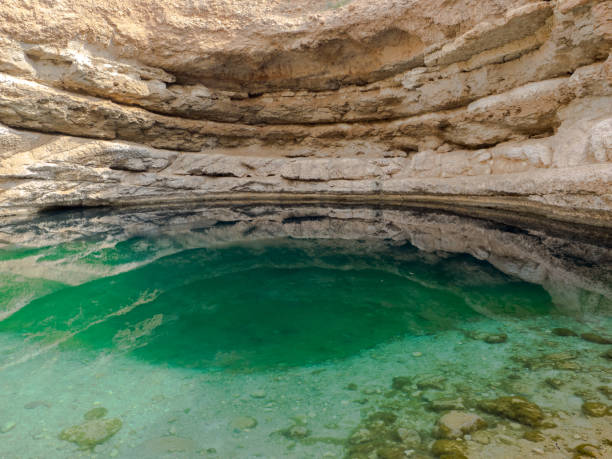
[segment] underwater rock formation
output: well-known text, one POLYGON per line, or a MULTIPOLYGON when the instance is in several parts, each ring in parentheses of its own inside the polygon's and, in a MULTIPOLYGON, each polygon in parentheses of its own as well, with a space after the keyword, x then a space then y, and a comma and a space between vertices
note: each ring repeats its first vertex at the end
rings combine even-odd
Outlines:
POLYGON ((454 410, 447 413, 440 418, 438 422, 437 431, 438 436, 443 438, 454 439, 487 427, 487 423, 481 417, 474 413, 455 411, 454 410))
POLYGON ((0 213, 11 214, 53 207, 223 200, 259 202, 270 201, 414 202, 431 205, 489 207, 607 226, 612 225, 612 57, 612 3, 600 0, 514 1, 505 0, 399 1, 306 1, 297 6, 278 0, 202 2, 187 0, 173 2, 109 0, 100 5, 82 1, 31 2, 27 7, 17 0, 6 0, 0 11, 0 213))
POLYGON ((478 406, 485 412, 498 415, 521 423, 533 427, 540 425, 544 418, 544 414, 537 405, 519 396, 503 397, 493 400, 484 400, 478 406))
POLYGON ((77 425, 64 429, 59 436, 60 439, 74 443, 84 450, 89 450, 100 444, 105 442, 118 432, 122 426, 122 422, 119 418, 108 419, 94 418, 77 425))

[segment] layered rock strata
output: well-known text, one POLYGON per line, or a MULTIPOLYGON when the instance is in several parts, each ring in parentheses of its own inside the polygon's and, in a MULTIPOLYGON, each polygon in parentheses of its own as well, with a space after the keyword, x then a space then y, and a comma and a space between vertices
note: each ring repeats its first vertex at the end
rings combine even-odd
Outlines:
POLYGON ((395 202, 496 208, 612 227, 612 2, 596 0, 521 1, 485 0, 366 2, 309 1, 299 8, 279 0, 262 0, 245 5, 231 0, 162 2, 136 1, 127 6, 116 0, 93 6, 84 1, 32 2, 26 9, 20 1, 8 0, 0 8, 0 214, 11 214, 55 207, 222 200, 239 201, 314 201, 395 202))

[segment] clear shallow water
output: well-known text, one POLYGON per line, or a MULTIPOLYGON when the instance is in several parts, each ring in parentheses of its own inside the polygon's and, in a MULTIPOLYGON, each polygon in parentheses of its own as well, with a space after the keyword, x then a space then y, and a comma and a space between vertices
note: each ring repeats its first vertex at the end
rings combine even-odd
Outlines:
POLYGON ((540 405, 551 419, 561 412, 573 436, 593 432, 591 440, 604 446, 595 426, 580 410, 585 401, 609 403, 602 387, 610 386, 610 360, 601 356, 610 346, 550 332, 559 326, 607 337, 611 328, 610 250, 605 246, 536 233, 460 217, 396 211, 264 208, 256 209, 195 209, 183 211, 63 214, 7 223, 1 228, 5 244, 0 250, 0 345, 0 456, 5 457, 418 457, 429 457, 435 424, 448 407, 480 413, 489 422, 490 442, 466 442, 472 457, 491 457, 491 448, 504 458, 538 446, 521 438, 528 427, 479 411, 479 400, 519 394, 540 405), (121 429, 93 448, 69 442, 61 432, 84 421, 85 412, 102 406, 107 410, 102 419, 120 421, 121 429), (410 378, 404 388, 392 382, 396 377, 410 378), (399 428, 410 432, 409 438, 395 438, 399 428), (359 436, 364 429, 373 436, 364 442, 359 436), (546 379, 562 381, 555 389, 546 379), (507 428, 498 446, 496 436, 507 428))

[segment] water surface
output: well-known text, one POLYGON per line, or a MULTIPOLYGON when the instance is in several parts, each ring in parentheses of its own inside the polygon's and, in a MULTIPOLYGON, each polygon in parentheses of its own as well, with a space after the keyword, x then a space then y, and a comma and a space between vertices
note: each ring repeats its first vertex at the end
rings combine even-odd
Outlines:
POLYGON ((559 336, 551 331, 558 327, 608 338, 612 319, 612 254, 605 237, 586 240, 452 215, 403 210, 260 207, 68 212, 10 221, 0 226, 0 398, 0 457, 298 457, 430 457, 436 422, 449 409, 479 413, 488 421, 489 442, 463 441, 471 457, 512 457, 539 448, 550 457, 566 457, 576 435, 602 445, 606 432, 599 427, 611 417, 589 418, 582 411, 583 402, 609 403, 610 360, 602 356, 610 346, 572 336, 559 336), (532 428, 479 410, 479 401, 518 394, 539 405, 564 433, 572 432, 564 448, 546 450, 559 432, 542 430, 549 439, 539 444, 522 438, 532 428), (86 412, 101 407, 102 420, 120 420, 121 429, 95 446, 67 440, 64 429, 84 424, 86 412), (403 439, 395 435, 399 428, 411 433, 403 439))

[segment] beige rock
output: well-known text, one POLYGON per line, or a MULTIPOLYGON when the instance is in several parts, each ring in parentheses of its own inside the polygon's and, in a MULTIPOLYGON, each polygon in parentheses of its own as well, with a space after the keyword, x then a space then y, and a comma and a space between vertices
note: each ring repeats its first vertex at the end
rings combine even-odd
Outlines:
POLYGON ((64 429, 59 436, 60 439, 74 443, 84 450, 92 449, 97 445, 102 444, 116 434, 122 428, 122 420, 115 418, 111 419, 100 419, 88 420, 80 424, 64 429))
POLYGON ((437 430, 437 435, 443 438, 454 439, 481 429, 486 428, 487 424, 481 417, 473 413, 457 411, 452 411, 442 416, 438 421, 437 430))
POLYGON ((36 1, 26 7, 19 0, 6 0, 0 7, 0 173, 0 214, 5 215, 51 207, 223 200, 339 200, 363 203, 406 202, 449 207, 483 207, 612 227, 612 123, 612 35, 610 2, 592 0, 553 2, 522 0, 384 1, 375 3, 359 0, 334 8, 324 0, 306 0, 299 8, 278 0, 256 0, 247 4, 233 0, 216 0, 213 6, 187 0, 168 2, 138 0, 128 6, 118 0, 93 5, 82 0, 36 1))
POLYGON ((592 127, 589 136, 589 142, 588 147, 595 160, 599 162, 605 162, 612 161, 612 117, 598 122, 592 127))

